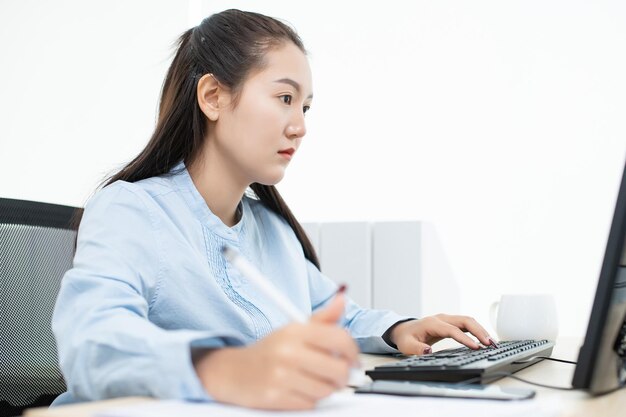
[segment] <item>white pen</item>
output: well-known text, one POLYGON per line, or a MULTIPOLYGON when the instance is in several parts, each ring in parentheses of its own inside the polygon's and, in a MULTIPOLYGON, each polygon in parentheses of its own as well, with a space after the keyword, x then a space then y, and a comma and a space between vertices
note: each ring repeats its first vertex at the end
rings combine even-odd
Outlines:
MULTIPOLYGON (((221 250, 226 259, 245 277, 254 282, 256 288, 260 290, 270 299, 288 316, 291 321, 299 323, 305 323, 309 319, 292 303, 265 277, 235 249, 225 244, 221 250)), ((363 372, 363 371, 357 368, 352 368, 350 372, 350 379, 347 384, 350 386, 358 386, 372 381, 363 372)), ((344 292, 346 287, 345 284, 340 286, 338 293, 344 292)))
POLYGON ((222 247, 222 253, 226 258, 243 276, 247 278, 255 284, 257 289, 264 293, 264 295, 274 302, 274 304, 286 314, 291 321, 299 323, 305 323, 308 319, 305 314, 301 311, 292 303, 265 277, 234 248, 226 245, 222 247))

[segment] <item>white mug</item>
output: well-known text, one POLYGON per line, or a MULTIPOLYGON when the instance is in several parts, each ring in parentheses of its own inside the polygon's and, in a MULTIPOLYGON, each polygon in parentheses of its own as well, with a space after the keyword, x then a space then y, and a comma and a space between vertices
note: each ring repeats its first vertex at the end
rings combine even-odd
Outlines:
POLYGON ((525 340, 530 339, 555 341, 558 333, 558 320, 554 296, 549 294, 508 294, 501 296, 500 302, 494 302, 490 308, 490 317, 492 325, 495 329, 500 340, 525 340))

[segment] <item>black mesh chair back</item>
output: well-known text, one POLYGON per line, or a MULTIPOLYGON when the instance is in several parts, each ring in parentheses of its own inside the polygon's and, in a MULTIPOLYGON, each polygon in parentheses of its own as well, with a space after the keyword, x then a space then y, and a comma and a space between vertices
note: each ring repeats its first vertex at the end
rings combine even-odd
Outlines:
POLYGON ((55 397, 65 391, 65 384, 59 369, 56 345, 51 329, 51 318, 62 276, 71 266, 74 253, 76 232, 72 226, 73 218, 82 214, 82 209, 58 205, 28 201, 0 198, 0 416, 20 415, 25 408, 50 404, 55 397))

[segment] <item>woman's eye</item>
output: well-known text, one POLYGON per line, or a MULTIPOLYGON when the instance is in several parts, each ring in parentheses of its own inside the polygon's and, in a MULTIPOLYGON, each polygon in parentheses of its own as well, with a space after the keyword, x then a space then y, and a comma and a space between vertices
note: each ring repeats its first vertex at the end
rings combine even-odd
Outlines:
POLYGON ((282 95, 281 98, 284 103, 290 105, 292 101, 292 96, 290 95, 282 95))
POLYGON ((303 113, 305 114, 310 110, 310 106, 304 106, 303 109, 303 113))

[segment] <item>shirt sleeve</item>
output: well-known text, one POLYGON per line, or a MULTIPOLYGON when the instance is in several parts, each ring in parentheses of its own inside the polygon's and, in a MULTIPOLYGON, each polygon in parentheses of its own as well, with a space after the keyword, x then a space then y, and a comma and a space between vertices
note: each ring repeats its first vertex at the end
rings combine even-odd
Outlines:
POLYGON ((158 239, 159 224, 154 214, 148 209, 149 197, 132 191, 132 184, 116 183, 101 190, 87 205, 79 230, 73 267, 63 277, 53 316, 53 329, 57 342, 60 364, 70 395, 76 400, 99 400, 113 397, 134 395, 191 400, 210 400, 195 372, 191 359, 191 348, 219 347, 241 343, 234 334, 189 330, 164 330, 149 321, 149 305, 157 294, 159 281, 163 272, 163 248, 158 239))
MULTIPOLYGON (((397 322, 411 319, 411 317, 398 315, 392 311, 362 308, 349 297, 346 297, 346 310, 340 324, 349 331, 363 353, 400 353, 397 349, 383 340, 383 334, 397 322)), ((320 272, 314 264, 307 260, 307 264, 312 308, 313 312, 325 306, 334 296, 338 288, 337 284, 320 272)))

